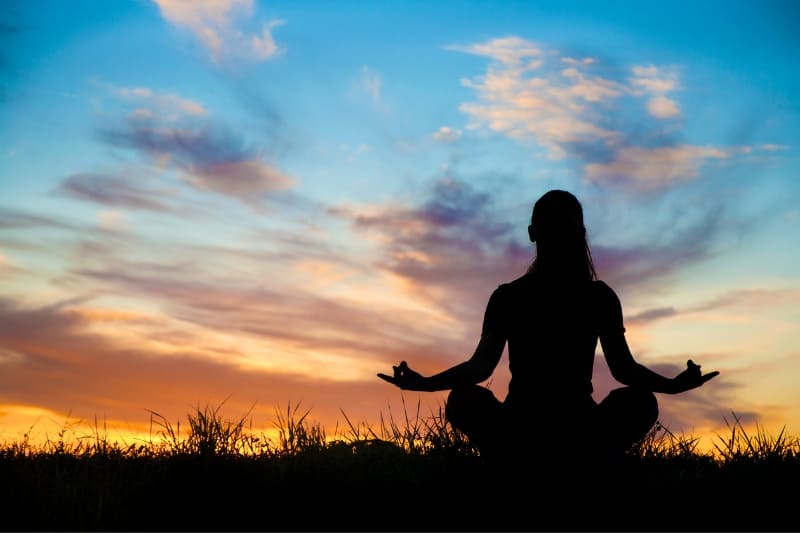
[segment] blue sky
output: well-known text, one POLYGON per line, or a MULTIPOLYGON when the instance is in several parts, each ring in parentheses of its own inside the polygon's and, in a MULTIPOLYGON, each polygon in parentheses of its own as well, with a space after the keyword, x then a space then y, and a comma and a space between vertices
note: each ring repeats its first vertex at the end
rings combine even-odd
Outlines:
MULTIPOLYGON (((723 373, 706 388, 661 402, 667 426, 712 436, 732 409, 750 423, 797 428, 800 402, 790 377, 800 370, 798 236, 800 187, 796 174, 799 135, 796 6, 791 2, 718 2, 654 4, 627 2, 376 2, 138 1, 5 3, 0 12, 0 306, 6 326, 0 328, 1 391, 6 433, 71 412, 88 420, 101 411, 120 428, 140 429, 147 407, 180 416, 187 404, 230 397, 232 409, 258 403, 267 415, 275 404, 303 400, 325 424, 334 424, 341 410, 374 421, 387 404, 399 404, 401 395, 374 376, 402 358, 431 373, 472 354, 486 300, 495 286, 522 273, 534 253, 524 234, 533 201, 551 187, 572 190, 584 204, 589 236, 601 274, 622 297, 631 348, 640 360, 670 375, 690 357, 723 373), (154 391, 144 406, 141 388, 154 391)), ((598 355, 597 395, 614 386, 598 355)), ((501 397, 507 374, 502 362, 492 385, 501 397)), ((435 406, 441 395, 421 395, 420 400, 435 406)))

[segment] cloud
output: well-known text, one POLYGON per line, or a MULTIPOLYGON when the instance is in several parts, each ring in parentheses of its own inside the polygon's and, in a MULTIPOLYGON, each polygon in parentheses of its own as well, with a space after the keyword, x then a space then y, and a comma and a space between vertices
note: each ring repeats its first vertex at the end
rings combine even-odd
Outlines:
POLYGON ((668 306, 670 307, 661 307, 648 309, 626 318, 626 322, 631 323, 645 323, 650 322, 664 318, 674 316, 679 313, 674 307, 668 306))
POLYGON ((763 144, 759 146, 761 147, 760 148, 765 151, 782 151, 789 150, 790 146, 786 145, 774 144, 763 144))
POLYGON ((456 129, 446 126, 442 126, 442 127, 431 135, 435 140, 444 143, 453 143, 460 139, 462 135, 462 130, 456 129))
POLYGON ((86 227, 56 217, 40 214, 13 208, 4 207, 0 206, 0 230, 19 230, 21 231, 38 228, 46 228, 73 231, 79 233, 83 231, 86 227))
POLYGON ((647 110, 651 116, 660 119, 672 118, 681 114, 677 102, 665 96, 668 93, 679 89, 678 75, 675 69, 666 69, 650 65, 646 66, 633 66, 632 71, 634 76, 629 79, 634 95, 650 95, 646 105, 647 110))
MULTIPOLYGON (((303 399, 332 428, 341 408, 356 418, 373 412, 373 421, 388 399, 398 400, 397 392, 373 375, 402 359, 419 358, 418 367, 430 372, 440 368, 443 359, 456 357, 470 342, 453 335, 449 319, 410 298, 370 265, 325 232, 263 230, 240 239, 248 245, 189 245, 167 231, 155 235, 139 234, 99 240, 97 227, 63 224, 56 218, 0 210, 0 221, 11 236, 31 238, 30 229, 49 234, 52 227, 66 231, 56 247, 51 239, 37 244, 46 257, 80 257, 80 262, 39 274, 76 294, 84 294, 83 298, 41 307, 24 307, 6 298, 0 305, 0 349, 21 355, 0 370, 0 401, 42 406, 55 411, 73 410, 77 417, 104 414, 131 421, 149 407, 180 416, 187 405, 235 394, 241 406, 257 400, 269 406, 303 399), (141 404, 141 389, 148 389, 148 405, 141 404)), ((441 207, 435 216, 443 222, 461 217, 457 210, 441 207)))
MULTIPOLYGON (((371 362, 375 366, 414 354, 433 353, 434 340, 429 329, 432 325, 426 312, 382 301, 377 291, 387 289, 375 286, 369 306, 346 294, 336 298, 314 293, 288 281, 286 271, 295 268, 313 277, 304 280, 308 287, 315 285, 314 275, 325 275, 325 269, 307 269, 308 261, 295 262, 269 254, 264 254, 261 264, 270 264, 272 284, 265 286, 259 278, 234 280, 221 276, 221 265, 234 258, 219 258, 225 251, 217 250, 215 259, 210 250, 200 255, 183 252, 204 262, 203 268, 193 268, 187 264, 171 267, 164 261, 157 263, 132 262, 116 259, 98 267, 76 269, 75 275, 92 281, 91 285, 119 295, 133 294, 152 302, 158 302, 172 318, 201 327, 205 330, 234 335, 244 344, 248 338, 257 346, 262 340, 281 347, 273 349, 269 357, 271 363, 313 374, 315 354, 326 354, 321 359, 338 366, 328 376, 360 374, 361 378, 371 375, 359 370, 371 362)), ((240 259, 231 263, 240 272, 258 268, 240 259)), ((355 279, 345 283, 338 281, 345 287, 362 283, 355 279)), ((326 264, 332 268, 343 266, 341 262, 333 261, 326 264)), ((354 275, 353 271, 342 270, 343 279, 354 275)), ((319 288, 323 294, 326 287, 324 283, 319 288)))
POLYGON ((680 115, 680 111, 675 101, 663 96, 657 96, 647 101, 647 111, 653 116, 657 118, 669 118, 680 115))
MULTIPOLYGON (((151 167, 137 173, 162 175, 166 171, 176 171, 181 181, 196 189, 235 198, 253 207, 262 207, 264 200, 276 198, 274 193, 286 191, 295 185, 295 180, 280 170, 272 160, 278 153, 287 150, 282 121, 274 109, 252 88, 238 87, 239 95, 249 112, 249 117, 256 120, 258 143, 250 142, 225 123, 215 118, 201 102, 173 92, 157 91, 147 87, 122 87, 95 80, 95 84, 101 86, 123 104, 124 118, 107 122, 95 130, 100 139, 113 147, 131 150, 151 167)), ((104 177, 91 173, 80 174, 70 178, 61 186, 61 192, 83 199, 111 205, 125 205, 135 208, 166 211, 167 204, 161 193, 174 197, 179 189, 153 188, 146 190, 143 185, 145 179, 131 176, 131 171, 123 170, 104 177)))
POLYGON ((212 60, 216 63, 226 60, 240 58, 260 62, 273 58, 283 50, 275 41, 272 33, 275 28, 286 22, 277 18, 261 25, 260 30, 251 32, 243 31, 239 26, 242 21, 247 22, 253 11, 253 0, 153 0, 158 7, 163 18, 173 25, 190 30, 209 52, 212 60))
MULTIPOLYGON (((501 191, 477 188, 464 180, 452 176, 434 181, 415 201, 404 204, 395 202, 364 206, 342 205, 330 208, 331 214, 350 221, 353 229, 375 242, 378 247, 376 267, 404 280, 408 291, 420 298, 430 302, 465 324, 479 324, 489 294, 497 285, 523 275, 533 258, 536 249, 528 241, 523 222, 510 222, 507 204, 500 204, 501 191)), ((672 211, 661 209, 662 222, 655 218, 636 238, 612 244, 593 242, 591 248, 598 274, 620 293, 633 296, 663 291, 679 272, 714 257, 720 250, 716 245, 722 233, 729 228, 722 222, 728 212, 725 205, 713 202, 692 206, 680 201, 672 211)), ((601 199, 589 199, 594 209, 602 210, 601 199)), ((592 228, 594 234, 603 229, 592 228)))
POLYGON ((705 311, 724 307, 735 306, 742 306, 749 309, 766 308, 782 305, 800 303, 800 289, 789 287, 778 289, 750 289, 733 291, 710 300, 702 304, 698 304, 688 309, 692 312, 705 311))
POLYGON ((646 310, 630 317, 627 321, 644 323, 675 316, 705 312, 730 307, 737 307, 744 308, 751 312, 760 309, 768 309, 783 305, 794 305, 800 303, 800 289, 788 287, 781 289, 751 289, 732 291, 706 301, 678 309, 674 307, 655 308, 646 310))
POLYGON ((544 54, 538 45, 521 39, 503 39, 469 47, 450 47, 457 50, 489 56, 499 63, 491 64, 484 75, 462 81, 463 85, 475 90, 479 98, 478 102, 463 103, 459 108, 471 118, 469 127, 473 129, 485 127, 519 140, 532 139, 545 148, 550 158, 559 159, 566 157, 565 146, 570 143, 603 141, 607 142, 615 137, 616 133, 602 126, 593 114, 592 104, 604 104, 623 95, 625 89, 616 82, 597 76, 588 77, 574 66, 555 72, 544 70, 544 54))
POLYGON ((486 42, 463 46, 453 45, 445 46, 446 49, 487 57, 509 67, 526 69, 538 67, 539 63, 537 59, 545 54, 542 48, 535 43, 515 36, 498 38, 486 42))
POLYGON ((571 65, 590 65, 595 63, 598 61, 594 58, 588 57, 587 58, 579 59, 568 57, 562 57, 561 62, 571 65))
MULTIPOLYGON (((592 244, 593 258, 600 277, 622 292, 647 292, 643 290, 655 283, 661 284, 684 268, 713 257, 715 253, 714 245, 723 227, 722 223, 724 208, 719 205, 707 205, 693 213, 685 208, 681 214, 681 225, 676 224, 674 217, 668 220, 669 227, 665 228, 654 223, 637 243, 625 245, 592 244)), ((668 312, 661 308, 660 313, 668 312)))
POLYGON ((329 211, 334 215, 350 220, 354 229, 374 237, 383 249, 379 253, 379 268, 405 280, 407 289, 419 297, 434 304, 465 323, 473 323, 481 317, 490 291, 500 283, 523 274, 531 258, 531 249, 521 246, 513 237, 515 227, 503 220, 491 194, 477 189, 463 180, 447 178, 435 181, 417 206, 392 205, 359 207, 337 206, 329 211))
POLYGON ((251 159, 249 160, 215 162, 201 166, 191 167, 185 181, 196 187, 227 195, 248 202, 266 192, 289 189, 293 184, 293 179, 273 167, 259 160, 251 159))
MULTIPOLYGON (((321 419, 330 431, 341 418, 341 409, 354 420, 366 418, 376 421, 380 410, 386 407, 380 399, 389 397, 387 386, 376 378, 368 381, 326 381, 324 371, 312 379, 296 374, 245 368, 236 364, 240 359, 233 350, 224 354, 228 357, 215 360, 199 356, 190 349, 158 352, 152 349, 153 343, 146 343, 148 349, 127 346, 112 336, 93 332, 89 327, 98 317, 98 313, 75 312, 69 308, 56 306, 24 307, 6 299, 0 300, 0 403, 40 407, 56 412, 70 412, 73 417, 90 420, 97 416, 140 423, 146 429, 147 409, 155 410, 173 420, 183 417, 194 405, 209 402, 216 404, 229 397, 226 411, 239 416, 255 403, 259 404, 258 415, 273 414, 273 409, 300 402, 312 410, 312 419, 321 419), (142 390, 148 390, 145 399, 142 390)), ((138 319, 106 310, 102 318, 115 324, 138 319)))
POLYGON ((135 178, 101 174, 85 173, 87 174, 74 174, 64 179, 56 189, 56 193, 81 200, 88 201, 111 207, 118 207, 153 211, 158 212, 168 212, 174 209, 171 204, 162 200, 166 197, 165 191, 146 188, 135 182, 135 178))
POLYGON ((727 159, 730 155, 729 151, 707 146, 680 145, 679 146, 648 148, 630 147, 622 147, 613 153, 613 160, 606 163, 591 163, 584 166, 584 176, 589 182, 607 184, 626 184, 635 189, 644 190, 658 189, 700 176, 700 167, 709 160, 727 159))
MULTIPOLYGON (((143 233, 115 235, 116 239, 102 239, 99 227, 77 226, 60 240, 48 239, 33 250, 49 260, 56 257, 80 257, 80 263, 60 266, 57 284, 70 288, 70 294, 107 295, 117 302, 131 302, 134 309, 157 309, 164 314, 162 322, 174 322, 213 334, 188 341, 184 346, 250 346, 261 361, 311 375, 321 360, 336 366, 327 376, 374 376, 364 369, 371 364, 373 369, 413 354, 447 354, 449 349, 433 348, 446 320, 401 292, 399 288, 353 254, 346 241, 338 243, 328 235, 294 229, 255 232, 239 237, 247 246, 189 245, 168 232, 148 237, 143 233)), ((43 219, 13 225, 16 236, 20 227, 49 234, 58 222, 43 219)), ((88 300, 79 302, 82 307, 103 307, 88 300)), ((149 342, 136 341, 141 350, 149 342)), ((39 273, 47 279, 53 273, 39 273)))
POLYGON ((248 204, 254 205, 262 201, 266 194, 288 189, 294 185, 294 180, 266 161, 263 154, 225 126, 207 121, 185 121, 179 124, 165 124, 154 118, 129 118, 120 125, 99 130, 100 138, 111 146, 133 150, 157 166, 174 168, 180 171, 183 180, 193 187, 234 198, 248 204))
POLYGON ((662 190, 699 177, 704 164, 712 160, 727 160, 735 151, 731 148, 682 144, 664 134, 660 121, 680 116, 679 103, 669 95, 681 87, 677 68, 646 65, 632 66, 629 77, 603 75, 615 73, 592 57, 577 59, 563 56, 538 44, 516 37, 507 37, 467 46, 448 46, 449 49, 487 57, 492 60, 483 74, 462 80, 463 85, 474 90, 477 99, 460 104, 460 108, 469 118, 468 128, 494 131, 523 143, 533 143, 543 148, 549 159, 568 159, 579 163, 586 182, 615 186, 636 191, 662 190), (642 106, 646 113, 636 112, 632 102, 642 106))
POLYGON ((251 49, 256 58, 262 61, 271 58, 279 53, 281 49, 276 43, 272 34, 272 29, 286 23, 282 20, 274 20, 265 24, 262 28, 261 35, 252 35, 250 38, 251 49))
MULTIPOLYGON (((195 401, 222 399, 233 393, 242 412, 254 401, 271 406, 300 398, 332 426, 342 408, 350 414, 367 416, 383 408, 382 399, 397 399, 400 393, 375 379, 373 374, 404 358, 424 373, 438 371, 469 356, 479 335, 480 320, 489 294, 496 285, 523 273, 531 258, 532 246, 519 243, 493 188, 481 189, 455 178, 434 181, 413 203, 332 207, 329 213, 350 223, 360 242, 374 243, 378 253, 370 261, 332 240, 333 234, 295 231, 261 233, 240 238, 249 246, 187 245, 162 234, 149 243, 140 237, 117 247, 112 241, 103 249, 80 247, 80 241, 89 238, 83 228, 76 226, 68 255, 82 258, 59 275, 59 284, 77 294, 82 286, 113 302, 131 301, 131 307, 114 308, 89 299, 27 309, 8 299, 0 302, 0 349, 18 355, 0 363, 0 400, 36 405, 89 417, 100 412, 136 419, 148 407, 179 417, 195 401), (149 390, 148 405, 141 405, 141 389, 149 390), (144 316, 135 309, 153 309, 144 316)), ((597 259, 614 283, 632 284, 660 278, 709 255, 708 242, 719 226, 717 218, 698 219, 668 238, 648 241, 649 246, 597 249, 597 259)), ((59 223, 57 219, 17 215, 7 225, 59 223)), ((507 366, 502 363, 491 380, 499 396, 507 366)), ((424 395, 422 404, 434 406, 440 396, 424 395)), ((712 418, 711 409, 691 415, 693 419, 712 418)), ((333 227, 331 219, 317 218, 321 228, 333 227)), ((664 406, 668 422, 679 413, 664 406)), ((349 233, 342 242, 353 243, 349 233)))
POLYGON ((151 117, 155 112, 163 118, 167 116, 177 118, 184 115, 204 116, 208 114, 208 110, 199 102, 182 97, 175 93, 155 91, 146 87, 120 87, 109 85, 109 89, 122 99, 138 102, 147 107, 134 109, 134 114, 151 117))
POLYGON ((673 69, 666 69, 650 65, 646 67, 642 66, 636 66, 632 67, 633 76, 629 80, 632 87, 641 93, 646 93, 662 95, 677 90, 679 86, 678 73, 673 69))

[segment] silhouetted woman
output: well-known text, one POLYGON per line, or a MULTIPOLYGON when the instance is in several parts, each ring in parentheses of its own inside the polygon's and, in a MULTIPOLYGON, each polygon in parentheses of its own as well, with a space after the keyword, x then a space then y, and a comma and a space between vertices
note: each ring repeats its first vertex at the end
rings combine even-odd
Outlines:
POLYGON ((377 374, 383 379, 405 390, 426 391, 450 390, 444 413, 452 426, 465 433, 484 457, 495 458, 535 456, 546 458, 558 453, 587 458, 596 453, 620 455, 647 434, 659 416, 655 393, 677 394, 700 386, 719 373, 701 374, 700 367, 689 360, 686 369, 671 379, 659 374, 634 361, 626 341, 621 304, 614 290, 596 276, 584 226, 582 207, 576 196, 562 190, 550 190, 534 204, 528 234, 536 249, 536 257, 526 274, 494 289, 486 308, 480 340, 472 358, 427 378, 412 370, 405 361, 394 367, 393 375, 377 374), (592 370, 598 338, 612 376, 624 386, 611 391, 599 404, 593 399, 592 370), (501 403, 488 388, 478 384, 488 379, 496 368, 507 342, 511 377, 506 398, 501 403))

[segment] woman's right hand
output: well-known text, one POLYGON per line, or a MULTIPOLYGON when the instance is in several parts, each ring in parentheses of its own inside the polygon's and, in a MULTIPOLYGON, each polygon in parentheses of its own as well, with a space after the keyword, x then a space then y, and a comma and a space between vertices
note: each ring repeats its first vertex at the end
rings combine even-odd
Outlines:
POLYGON ((425 377, 408 367, 406 361, 402 361, 398 366, 393 366, 393 375, 391 376, 379 372, 377 376, 386 381, 395 385, 404 390, 408 390, 425 391, 425 377))

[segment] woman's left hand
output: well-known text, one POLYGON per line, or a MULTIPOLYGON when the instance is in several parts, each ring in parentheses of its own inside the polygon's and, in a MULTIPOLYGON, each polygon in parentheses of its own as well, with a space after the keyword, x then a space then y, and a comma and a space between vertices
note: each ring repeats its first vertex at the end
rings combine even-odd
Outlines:
POLYGON ((686 369, 671 380, 677 393, 684 392, 701 386, 711 379, 717 376, 720 372, 714 371, 705 374, 701 374, 700 365, 695 364, 692 360, 688 360, 686 369))

